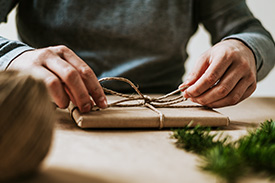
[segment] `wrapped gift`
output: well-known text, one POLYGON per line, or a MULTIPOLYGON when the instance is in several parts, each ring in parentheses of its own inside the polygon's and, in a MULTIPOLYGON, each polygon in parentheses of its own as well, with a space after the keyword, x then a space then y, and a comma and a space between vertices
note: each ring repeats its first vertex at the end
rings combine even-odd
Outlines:
MULTIPOLYGON (((191 122, 192 126, 199 124, 202 126, 225 126, 229 124, 229 118, 218 112, 212 109, 197 105, 192 103, 188 101, 185 101, 183 106, 182 104, 178 107, 165 107, 157 108, 163 115, 163 120, 161 125, 160 117, 159 113, 156 112, 145 106, 130 107, 111 107, 104 109, 100 109, 96 107, 92 109, 89 113, 82 114, 72 103, 69 108, 72 117, 76 123, 80 128, 158 128, 183 127, 187 125, 191 122)), ((117 99, 116 97, 108 96, 108 101, 111 102, 117 99)))
POLYGON ((187 125, 191 125, 194 126, 198 124, 202 126, 224 126, 229 124, 229 118, 209 108, 192 103, 184 98, 180 95, 174 95, 183 90, 183 87, 163 96, 148 96, 141 93, 138 88, 130 81, 127 79, 114 77, 116 78, 104 78, 99 81, 106 81, 115 80, 127 83, 135 90, 136 94, 129 95, 116 92, 109 89, 103 88, 106 93, 112 94, 112 96, 108 96, 109 107, 105 109, 100 109, 95 107, 88 113, 82 114, 77 107, 70 103, 69 110, 72 117, 80 128, 160 128, 183 127, 187 125))

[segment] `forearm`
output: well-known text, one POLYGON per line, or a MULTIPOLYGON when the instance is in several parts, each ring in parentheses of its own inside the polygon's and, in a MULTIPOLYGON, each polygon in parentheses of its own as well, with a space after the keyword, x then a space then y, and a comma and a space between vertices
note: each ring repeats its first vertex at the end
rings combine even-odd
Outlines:
POLYGON ((33 48, 28 46, 25 44, 21 42, 17 41, 12 41, 7 39, 0 36, 0 70, 5 70, 13 59, 15 58, 19 55, 28 50, 32 50, 33 48))

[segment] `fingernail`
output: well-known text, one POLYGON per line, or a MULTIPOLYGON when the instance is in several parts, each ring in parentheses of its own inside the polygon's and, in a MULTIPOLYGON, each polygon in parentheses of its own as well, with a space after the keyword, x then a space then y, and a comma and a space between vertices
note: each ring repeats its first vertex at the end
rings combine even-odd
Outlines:
POLYGON ((100 104, 102 108, 107 108, 108 104, 107 103, 107 99, 106 98, 102 96, 99 100, 100 104))
POLYGON ((182 84, 180 84, 178 88, 183 88, 184 86, 183 82, 182 84))
POLYGON ((92 106, 90 105, 92 104, 88 103, 84 105, 82 109, 82 112, 89 112, 90 111, 92 106))
POLYGON ((190 97, 189 93, 185 90, 183 93, 183 97, 186 98, 190 98, 190 97))

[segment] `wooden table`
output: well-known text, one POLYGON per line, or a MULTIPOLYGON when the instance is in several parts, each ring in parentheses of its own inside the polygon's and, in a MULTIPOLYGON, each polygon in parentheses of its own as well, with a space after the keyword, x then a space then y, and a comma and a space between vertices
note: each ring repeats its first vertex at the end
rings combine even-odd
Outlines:
MULTIPOLYGON (((58 121, 51 150, 49 154, 42 165, 40 173, 28 182, 57 182, 87 182, 108 183, 112 182, 129 183, 166 183, 171 182, 175 183, 182 182, 199 182, 211 183, 218 182, 216 177, 212 175, 201 171, 197 166, 199 164, 197 156, 175 147, 174 140, 170 138, 171 130, 142 130, 138 129, 134 130, 113 129, 103 130, 85 130, 79 129, 66 113, 60 112, 58 121)), ((224 132, 230 134, 236 139, 247 132, 245 131, 254 124, 258 124, 267 119, 275 119, 275 98, 250 98, 235 106, 219 109, 217 110, 229 117, 231 121, 230 126, 222 128, 224 132)), ((239 181, 248 183, 259 182, 271 182, 265 178, 255 177, 250 177, 239 181)))

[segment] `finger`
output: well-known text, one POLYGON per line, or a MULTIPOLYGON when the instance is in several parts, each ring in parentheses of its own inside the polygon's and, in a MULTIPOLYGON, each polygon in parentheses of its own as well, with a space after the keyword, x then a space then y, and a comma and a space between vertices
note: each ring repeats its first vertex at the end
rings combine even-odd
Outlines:
POLYGON ((201 55, 199 59, 196 63, 192 70, 185 81, 184 81, 183 85, 191 85, 195 83, 203 74, 209 66, 208 57, 208 52, 204 53, 206 54, 201 55))
POLYGON ((84 83, 96 104, 100 107, 102 108, 106 108, 107 106, 107 100, 103 90, 101 86, 98 81, 97 77, 96 76, 90 67, 81 59, 71 50, 66 47, 62 46, 60 46, 58 47, 59 51, 57 51, 61 54, 62 58, 63 58, 68 62, 77 70, 81 77, 84 82, 84 83))
POLYGON ((208 52, 207 52, 203 54, 196 63, 192 70, 185 81, 178 87, 184 89, 180 91, 184 92, 182 94, 185 98, 189 98, 190 96, 186 89, 187 89, 186 86, 190 86, 194 84, 203 74, 209 66, 208 57, 208 52))
POLYGON ((219 100, 227 96, 234 88, 241 79, 243 76, 239 73, 241 73, 241 70, 236 66, 238 65, 231 65, 227 71, 225 73, 217 84, 206 91, 206 92, 199 96, 195 98, 195 101, 203 105, 207 105, 214 102, 219 100))
POLYGON ((35 75, 42 78, 48 89, 50 95, 56 104, 59 108, 65 108, 68 106, 69 102, 69 97, 66 93, 62 86, 62 84, 59 78, 54 74, 45 68, 43 67, 37 67, 35 72, 39 73, 39 75, 35 75))
POLYGON ((74 105, 77 105, 76 101, 73 96, 69 89, 65 86, 67 85, 65 85, 63 86, 67 94, 74 105))
POLYGON ((232 62, 229 60, 224 60, 224 57, 219 55, 217 56, 216 56, 209 61, 211 63, 202 76, 198 79, 194 85, 192 85, 185 91, 188 96, 193 97, 197 97, 206 91, 210 88, 213 87, 214 84, 217 83, 224 74, 232 62))
POLYGON ((246 79, 242 79, 236 86, 229 95, 220 100, 214 102, 206 106, 210 107, 217 108, 221 107, 234 105, 240 102, 251 95, 255 90, 256 88, 256 84, 250 84, 250 85, 244 80, 246 79))
POLYGON ((84 83, 83 82, 79 74, 75 68, 68 63, 62 59, 57 57, 53 60, 45 60, 43 64, 50 70, 60 78, 65 84, 68 88, 72 95, 75 100, 75 101, 81 112, 89 112, 92 106, 92 102, 90 99, 89 94, 84 83))
POLYGON ((243 101, 244 100, 253 94, 253 93, 256 89, 256 84, 253 84, 250 86, 249 87, 242 97, 239 102, 243 101))

